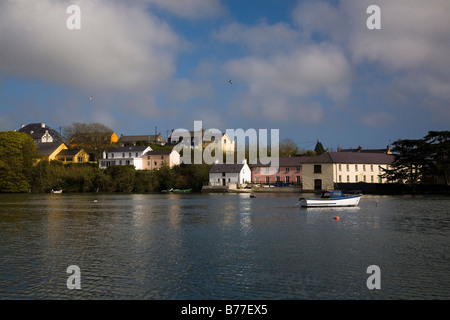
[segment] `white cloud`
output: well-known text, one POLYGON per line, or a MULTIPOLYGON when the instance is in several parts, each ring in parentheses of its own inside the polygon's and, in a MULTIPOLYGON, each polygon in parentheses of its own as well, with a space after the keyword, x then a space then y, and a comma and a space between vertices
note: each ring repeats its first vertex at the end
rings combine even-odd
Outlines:
POLYGON ((222 5, 219 0, 153 0, 140 0, 146 3, 153 4, 178 16, 183 18, 192 19, 197 19, 214 18, 224 14, 226 11, 222 5))
MULTIPOLYGON (((341 1, 336 5, 321 1, 300 2, 293 15, 294 20, 300 28, 311 34, 319 34, 325 39, 341 47, 355 67, 365 65, 377 68, 377 75, 395 80, 389 82, 396 85, 396 90, 415 101, 419 93, 423 99, 427 95, 427 107, 434 104, 436 100, 448 100, 450 96, 450 41, 449 25, 450 1, 446 0, 432 0, 428 1, 416 0, 380 0, 376 2, 381 10, 381 30, 369 30, 366 26, 366 21, 369 16, 366 12, 367 7, 376 3, 370 0, 348 0, 341 1)), ((437 105, 436 110, 441 109, 437 105)))
POLYGON ((240 100, 245 114, 249 117, 260 117, 285 122, 318 123, 323 117, 323 106, 313 97, 322 94, 334 101, 341 101, 348 96, 351 77, 351 71, 345 57, 338 47, 323 44, 321 45, 312 45, 298 46, 296 50, 288 54, 282 53, 274 54, 267 58, 259 56, 250 56, 240 59, 232 60, 225 64, 224 68, 236 82, 245 83, 248 87, 248 91, 240 100), (309 102, 312 98, 314 102, 309 102))
POLYGON ((175 55, 182 45, 182 42, 169 26, 155 17, 135 6, 125 5, 117 1, 77 1, 81 11, 81 30, 69 30, 66 26, 66 21, 70 14, 65 13, 70 1, 54 1, 50 0, 34 1, 16 0, 18 1, 3 1, 0 5, 0 71, 4 74, 33 78, 59 84, 70 85, 91 90, 108 89, 126 90, 144 88, 154 90, 174 73, 175 68, 174 63, 175 55))

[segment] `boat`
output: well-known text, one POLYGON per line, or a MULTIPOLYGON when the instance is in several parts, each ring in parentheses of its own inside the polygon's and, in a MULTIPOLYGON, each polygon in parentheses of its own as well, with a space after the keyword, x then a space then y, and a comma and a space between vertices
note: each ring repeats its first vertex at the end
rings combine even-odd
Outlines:
POLYGON ((60 190, 53 190, 52 188, 51 193, 62 193, 63 190, 62 189, 60 190))
POLYGON ((191 189, 172 189, 168 191, 171 191, 169 192, 176 193, 189 193, 193 190, 191 189))
POLYGON ((334 190, 329 191, 322 191, 320 198, 299 198, 301 207, 340 207, 353 206, 357 206, 363 194, 348 195, 350 194, 344 194, 340 191, 334 190))

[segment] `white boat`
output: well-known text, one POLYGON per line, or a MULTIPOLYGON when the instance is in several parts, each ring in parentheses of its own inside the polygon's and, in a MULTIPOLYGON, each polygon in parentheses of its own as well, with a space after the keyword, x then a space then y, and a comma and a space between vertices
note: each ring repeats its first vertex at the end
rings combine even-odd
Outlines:
POLYGON ((53 190, 52 188, 51 193, 62 193, 62 190, 53 190))
POLYGON ((362 196, 361 194, 351 195, 346 195, 339 191, 323 191, 320 198, 300 198, 300 205, 303 207, 334 207, 357 206, 362 196))

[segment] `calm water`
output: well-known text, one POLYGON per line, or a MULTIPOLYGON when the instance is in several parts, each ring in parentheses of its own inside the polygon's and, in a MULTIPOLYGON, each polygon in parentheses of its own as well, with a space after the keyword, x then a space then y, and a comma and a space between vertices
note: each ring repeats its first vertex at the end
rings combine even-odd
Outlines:
POLYGON ((62 194, 20 194, 16 195, 0 195, 0 298, 15 299, 450 299, 450 197, 387 197, 367 196, 362 199, 358 208, 335 209, 303 209, 296 206, 299 195, 258 194, 254 199, 245 194, 136 195, 62 194), (381 270, 381 289, 369 290, 365 284, 369 275, 366 271, 369 265, 378 265, 381 270), (81 268, 81 290, 69 290, 66 285, 69 275, 66 270, 72 264, 81 268))

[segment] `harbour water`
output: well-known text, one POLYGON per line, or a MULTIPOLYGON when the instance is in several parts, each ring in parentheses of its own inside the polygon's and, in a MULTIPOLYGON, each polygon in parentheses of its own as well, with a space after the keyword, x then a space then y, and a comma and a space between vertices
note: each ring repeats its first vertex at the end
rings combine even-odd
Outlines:
POLYGON ((244 194, 66 194, 0 194, 0 299, 203 299, 207 300, 230 299, 266 299, 271 300, 300 299, 450 299, 450 198, 435 196, 364 196, 357 208, 301 208, 297 205, 300 194, 258 194, 254 199, 244 194), (380 289, 369 289, 367 268, 373 265, 380 267, 380 289), (67 282, 71 274, 66 269, 74 264, 80 268, 80 289, 68 289, 67 282))

